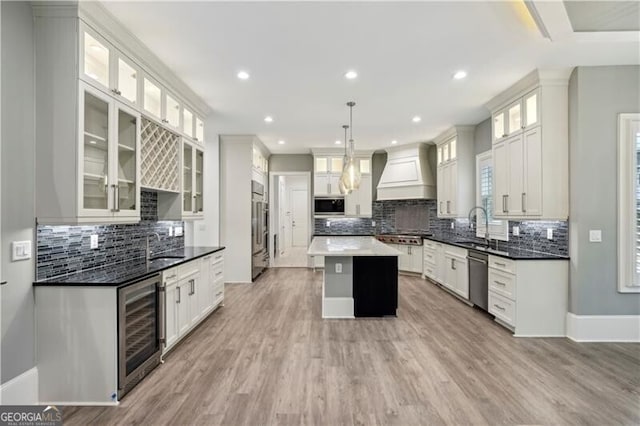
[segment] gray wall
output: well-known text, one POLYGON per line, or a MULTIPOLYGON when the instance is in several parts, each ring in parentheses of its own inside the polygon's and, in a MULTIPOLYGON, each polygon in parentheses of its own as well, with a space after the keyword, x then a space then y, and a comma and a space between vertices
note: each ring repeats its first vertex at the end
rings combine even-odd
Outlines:
POLYGON ((640 314, 640 294, 622 294, 617 291, 617 159, 617 114, 640 112, 640 66, 607 66, 603 67, 579 67, 573 71, 569 84, 570 199, 570 253, 571 257, 569 311, 579 315, 621 315, 640 314), (590 229, 602 229, 603 243, 589 243, 588 236, 590 229))
POLYGON ((487 119, 477 124, 474 133, 474 151, 476 155, 483 153, 492 149, 491 126, 491 118, 487 118, 487 119))
POLYGON ((313 156, 310 154, 274 154, 269 157, 269 172, 313 172, 313 156))
POLYGON ((2 163, 1 170, 2 176, 1 207, 2 279, 8 281, 8 285, 2 287, 1 303, 2 349, 1 382, 5 382, 35 366, 34 344, 35 340, 34 311, 32 284, 34 277, 34 260, 10 262, 10 241, 22 240, 34 240, 34 186, 35 178, 34 157, 35 139, 34 110, 35 106, 34 91, 34 56, 33 21, 30 2, 2 2, 1 25, 1 77, 2 163))
POLYGON ((373 190, 372 198, 373 202, 377 200, 377 187, 381 177, 383 171, 386 164, 387 156, 387 152, 375 152, 372 157, 372 166, 371 170, 372 174, 372 192, 373 190))

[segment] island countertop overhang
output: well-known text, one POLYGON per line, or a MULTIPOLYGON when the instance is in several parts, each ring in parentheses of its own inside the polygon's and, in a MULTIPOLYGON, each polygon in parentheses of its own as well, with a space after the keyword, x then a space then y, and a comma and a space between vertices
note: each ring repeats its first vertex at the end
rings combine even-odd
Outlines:
POLYGON ((371 236, 315 236, 312 241, 307 252, 309 256, 341 256, 345 257, 360 256, 398 256, 403 253, 379 241, 371 236))

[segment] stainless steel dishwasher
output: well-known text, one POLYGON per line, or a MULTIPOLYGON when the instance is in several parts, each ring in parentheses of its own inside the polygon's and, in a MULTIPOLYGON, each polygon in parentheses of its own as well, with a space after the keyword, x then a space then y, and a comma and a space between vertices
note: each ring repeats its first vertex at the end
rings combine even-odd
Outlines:
POLYGON ((488 255, 484 252, 472 250, 468 250, 468 254, 467 258, 469 262, 469 290, 470 300, 474 305, 479 307, 486 311, 488 310, 488 255))

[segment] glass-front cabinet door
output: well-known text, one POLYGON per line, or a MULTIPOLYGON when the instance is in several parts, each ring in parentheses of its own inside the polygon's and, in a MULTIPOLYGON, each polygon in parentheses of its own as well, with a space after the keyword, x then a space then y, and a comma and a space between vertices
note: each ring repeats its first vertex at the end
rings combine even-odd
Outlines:
POLYGON ((195 168, 194 172, 195 188, 195 199, 194 197, 195 204, 194 213, 199 214, 203 213, 203 182, 204 152, 198 149, 195 149, 195 168))
POLYGON ((117 149, 113 149, 117 156, 115 163, 117 170, 116 177, 117 175, 116 193, 115 197, 116 203, 114 211, 117 216, 126 216, 137 215, 139 212, 139 169, 138 165, 139 161, 140 117, 138 113, 122 105, 115 104, 116 115, 116 125, 117 149))
POLYGON ((524 109, 523 118, 524 121, 523 126, 524 129, 528 129, 539 124, 540 123, 539 104, 540 106, 539 97, 539 91, 540 90, 536 89, 525 96, 523 100, 523 105, 524 109))
POLYGON ((166 93, 164 97, 165 103, 165 117, 163 121, 170 126, 178 130, 180 126, 180 117, 181 107, 179 102, 170 94, 166 93))
POLYGON ((135 66, 121 55, 117 55, 117 60, 113 62, 116 64, 115 77, 115 87, 111 91, 120 96, 125 100, 134 105, 136 105, 138 100, 138 71, 135 66))
POLYGON ((509 106, 507 110, 508 129, 507 132, 508 135, 512 135, 522 130, 522 113, 521 102, 517 100, 517 102, 509 106))
POLYGON ((161 118, 162 110, 161 93, 161 89, 157 84, 147 77, 143 77, 143 106, 144 110, 157 118, 161 118))
POLYGON ((193 138, 194 134, 193 129, 193 123, 194 117, 192 112, 186 108, 184 108, 183 111, 183 130, 184 134, 191 138, 193 138))
POLYGON ((187 215, 193 212, 194 208, 193 207, 193 148, 189 143, 183 142, 183 213, 187 215))
POLYGON ((505 120, 504 119, 505 115, 504 111, 500 111, 494 115, 492 122, 493 128, 493 139, 498 140, 506 136, 505 120))
POLYGON ((113 200, 110 171, 111 143, 110 123, 111 101, 108 96, 84 84, 81 84, 80 97, 80 122, 82 126, 80 134, 82 140, 80 147, 82 166, 79 191, 80 215, 85 216, 103 217, 109 215, 112 208, 113 200))
POLYGON ((80 41, 81 57, 80 74, 82 79, 90 83, 97 83, 107 89, 110 89, 110 57, 112 47, 102 38, 85 26, 82 26, 80 41))
POLYGON ((196 117, 195 122, 195 132, 196 130, 195 138, 197 142, 203 143, 204 141, 204 124, 202 120, 198 117, 196 117))

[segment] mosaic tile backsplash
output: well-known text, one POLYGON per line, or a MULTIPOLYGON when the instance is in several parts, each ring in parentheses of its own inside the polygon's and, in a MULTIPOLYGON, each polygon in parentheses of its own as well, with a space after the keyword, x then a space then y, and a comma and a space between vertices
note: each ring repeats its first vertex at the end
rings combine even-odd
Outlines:
MULTIPOLYGON (((315 219, 315 235, 365 235, 388 234, 431 234, 450 239, 483 241, 475 236, 475 230, 470 227, 468 219, 441 219, 437 217, 437 205, 435 200, 394 200, 373 202, 373 218, 345 218, 315 219), (328 219, 331 224, 328 228, 326 224, 328 219)), ((509 242, 499 242, 500 247, 512 247, 555 254, 568 255, 568 246, 569 238, 567 221, 509 221, 509 242), (548 228, 553 229, 553 240, 548 240, 545 234, 548 228), (512 232, 514 226, 520 226, 519 236, 514 236, 512 232)))
POLYGON ((37 226, 37 270, 36 275, 39 280, 90 269, 146 256, 146 236, 157 232, 159 238, 155 236, 150 238, 150 250, 155 253, 184 247, 184 235, 177 237, 169 237, 169 227, 184 226, 182 221, 157 221, 157 193, 149 191, 141 191, 141 222, 134 224, 66 226, 37 226), (90 249, 90 237, 93 233, 98 235, 98 249, 90 249))

